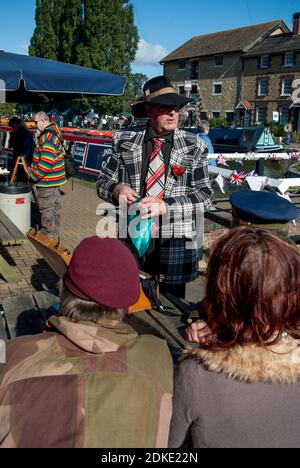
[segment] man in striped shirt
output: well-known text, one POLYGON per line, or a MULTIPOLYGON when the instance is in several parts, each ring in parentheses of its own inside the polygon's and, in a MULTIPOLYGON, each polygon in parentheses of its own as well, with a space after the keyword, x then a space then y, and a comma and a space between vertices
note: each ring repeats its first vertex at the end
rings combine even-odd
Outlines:
POLYGON ((66 179, 64 153, 61 131, 55 122, 50 122, 48 115, 44 112, 38 112, 35 117, 36 126, 40 134, 37 143, 34 153, 31 168, 31 179, 37 188, 39 208, 41 215, 41 232, 51 238, 57 240, 59 235, 61 205, 60 194, 60 186, 66 183, 66 179))

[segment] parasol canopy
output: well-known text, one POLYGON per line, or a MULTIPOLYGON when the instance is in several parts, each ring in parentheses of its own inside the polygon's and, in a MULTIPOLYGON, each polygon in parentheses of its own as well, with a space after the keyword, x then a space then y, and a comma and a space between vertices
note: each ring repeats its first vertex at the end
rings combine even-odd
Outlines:
POLYGON ((92 97, 104 95, 115 96, 121 96, 124 92, 126 81, 124 77, 93 69, 51 60, 0 51, 0 91, 3 98, 4 90, 6 95, 4 98, 6 102, 24 102, 28 103, 41 102, 48 102, 52 100, 60 101, 84 97, 92 97))

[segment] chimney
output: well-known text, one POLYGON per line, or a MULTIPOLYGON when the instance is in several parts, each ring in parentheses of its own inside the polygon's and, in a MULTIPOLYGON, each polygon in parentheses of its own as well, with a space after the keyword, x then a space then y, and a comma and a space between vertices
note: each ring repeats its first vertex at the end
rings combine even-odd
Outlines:
POLYGON ((296 35, 300 35, 300 13, 295 13, 293 16, 293 34, 296 35))

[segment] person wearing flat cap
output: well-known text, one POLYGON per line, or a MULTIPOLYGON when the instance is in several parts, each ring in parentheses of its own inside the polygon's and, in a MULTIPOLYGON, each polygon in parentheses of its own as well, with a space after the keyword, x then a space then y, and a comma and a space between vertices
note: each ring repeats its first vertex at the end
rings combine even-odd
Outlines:
POLYGON ((7 448, 163 448, 167 446, 172 407, 173 363, 165 341, 150 335, 140 336, 122 320, 129 306, 135 304, 140 294, 139 274, 135 259, 127 247, 117 239, 101 239, 96 236, 84 240, 75 250, 63 282, 59 312, 48 319, 46 333, 18 338, 8 341, 6 347, 6 364, 0 364, 0 448, 7 448))
MULTIPOLYGON (((146 82, 143 89, 143 97, 132 105, 132 113, 137 118, 148 118, 148 126, 132 131, 122 131, 115 134, 113 141, 112 156, 105 170, 100 176, 97 183, 98 196, 106 201, 117 205, 123 200, 129 207, 137 201, 143 220, 152 220, 152 239, 149 249, 142 257, 136 256, 140 267, 148 273, 159 276, 161 292, 168 292, 184 298, 186 284, 197 277, 200 246, 199 237, 199 219, 203 221, 203 212, 210 207, 213 194, 208 174, 207 144, 195 135, 177 128, 180 111, 190 100, 179 95, 166 76, 158 76, 146 82)), ((132 251, 136 254, 136 247, 127 239, 132 251)))
POLYGON ((273 193, 265 191, 258 191, 244 190, 233 193, 229 199, 232 209, 233 227, 240 225, 248 225, 262 229, 271 231, 282 238, 287 239, 289 235, 289 231, 290 223, 298 218, 300 214, 299 210, 288 200, 273 193))

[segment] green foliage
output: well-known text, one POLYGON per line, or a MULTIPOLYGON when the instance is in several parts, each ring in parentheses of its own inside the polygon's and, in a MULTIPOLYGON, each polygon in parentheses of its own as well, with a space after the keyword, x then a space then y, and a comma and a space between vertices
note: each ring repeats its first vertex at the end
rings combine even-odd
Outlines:
POLYGON ((0 116, 4 116, 8 118, 10 118, 16 115, 17 111, 17 105, 13 103, 3 103, 5 104, 0 104, 0 116))
MULTIPOLYGON (((134 21, 133 8, 127 0, 89 0, 84 2, 84 18, 80 37, 80 41, 77 47, 77 64, 125 76, 129 79, 131 70, 130 63, 134 60, 138 43, 138 33, 134 21)), ((92 106, 101 112, 110 113, 126 110, 128 99, 128 95, 122 98, 103 97, 92 101, 92 106)))
POLYGON ((300 136, 295 130, 292 135, 292 143, 296 143, 300 141, 300 136))
POLYGON ((211 128, 228 128, 231 126, 230 122, 228 122, 226 118, 212 118, 214 119, 210 119, 209 122, 211 128))
POLYGON ((59 37, 57 33, 57 22, 60 23, 60 13, 61 9, 60 5, 57 1, 47 0, 36 0, 36 12, 35 17, 36 23, 36 27, 29 46, 29 54, 33 56, 41 57, 55 60, 57 58, 59 42, 59 37), (59 7, 58 11, 54 8, 57 4, 59 7))
POLYGON ((86 108, 87 102, 96 112, 105 113, 112 113, 127 110, 129 104, 140 86, 143 75, 138 78, 132 78, 130 64, 134 60, 139 40, 137 28, 134 24, 134 16, 133 7, 129 4, 129 0, 36 0, 36 26, 29 49, 30 55, 58 60, 121 75, 127 77, 126 95, 122 98, 104 97, 87 100, 81 100, 82 106, 86 108))
POLYGON ((282 125, 274 125, 272 122, 270 125, 270 129, 272 133, 275 137, 284 137, 285 135, 284 126, 282 125))

